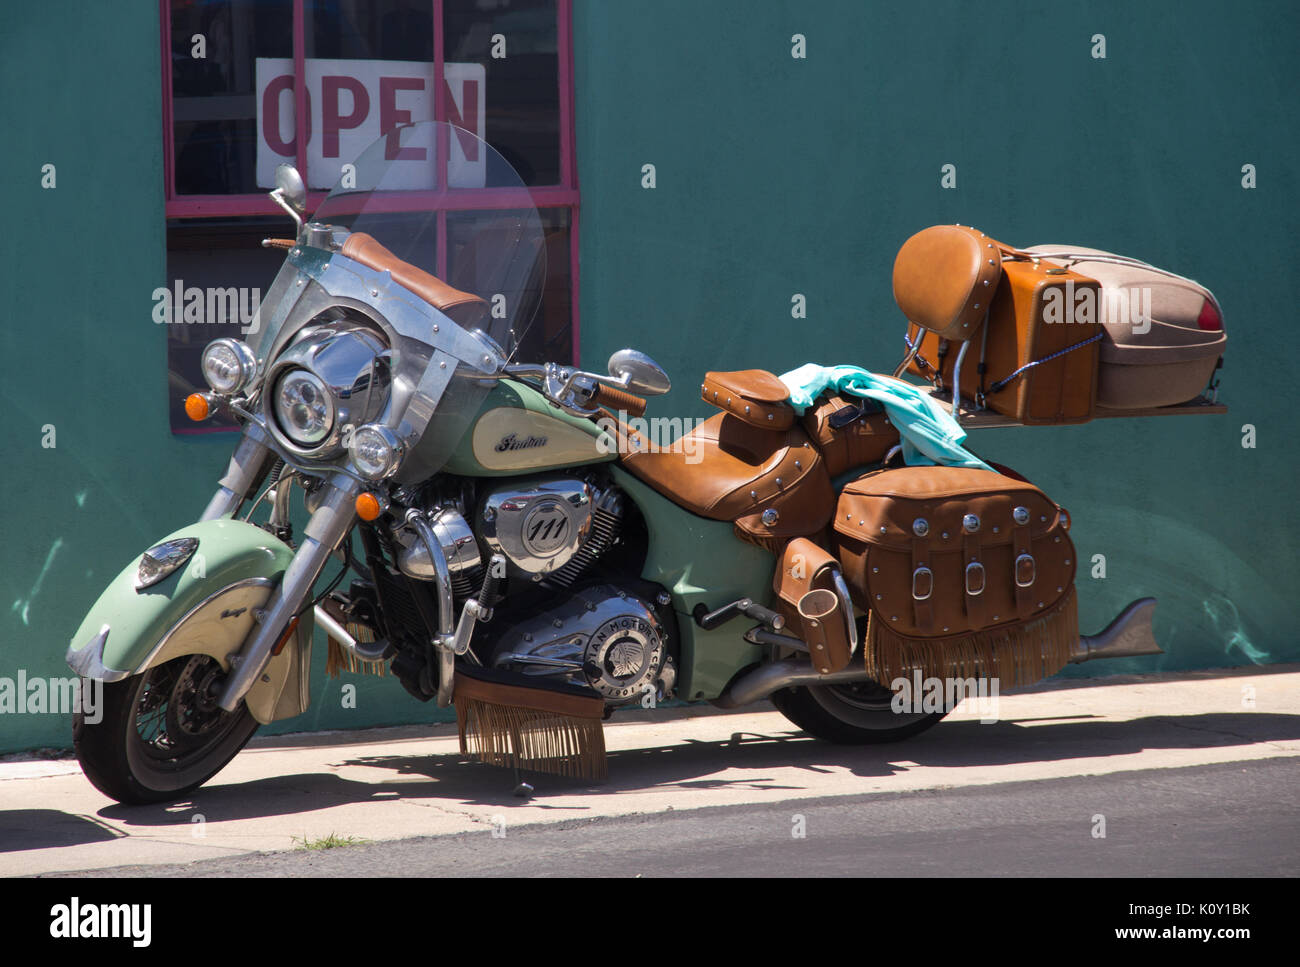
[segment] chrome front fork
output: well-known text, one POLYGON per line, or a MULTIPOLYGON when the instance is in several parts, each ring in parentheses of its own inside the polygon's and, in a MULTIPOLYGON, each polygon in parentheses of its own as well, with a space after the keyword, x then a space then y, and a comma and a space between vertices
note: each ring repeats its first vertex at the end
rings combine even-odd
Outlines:
POLYGON ((249 499, 270 470, 276 459, 276 453, 265 444, 266 434, 259 426, 250 423, 245 428, 240 442, 232 456, 225 475, 219 480, 219 488, 200 518, 201 522, 215 520, 235 515, 245 500, 249 499))
POLYGON ((262 673, 275 647, 295 616, 302 612, 304 603, 310 599, 314 585, 335 549, 347 534, 355 521, 355 499, 361 488, 360 483, 350 476, 336 473, 324 486, 319 506, 305 527, 302 541, 276 590, 256 618, 255 629, 238 654, 231 657, 231 669, 219 701, 221 709, 233 711, 262 673))

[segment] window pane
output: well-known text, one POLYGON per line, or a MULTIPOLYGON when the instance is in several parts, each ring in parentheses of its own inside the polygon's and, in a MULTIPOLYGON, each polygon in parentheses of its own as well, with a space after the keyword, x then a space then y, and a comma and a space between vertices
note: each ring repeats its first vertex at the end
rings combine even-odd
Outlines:
POLYGON ((478 75, 464 71, 460 78, 453 67, 447 71, 453 95, 448 104, 448 120, 481 135, 517 169, 527 186, 559 184, 560 178, 559 86, 556 0, 444 0, 444 58, 448 64, 477 64, 485 74, 486 90, 478 90, 478 75), (486 134, 476 130, 478 98, 483 98, 486 134))
POLYGON ((292 0, 171 0, 171 54, 175 160, 174 174, 176 194, 241 194, 258 192, 256 173, 258 103, 256 84, 256 58, 292 58, 292 0))
MULTIPOLYGON (((292 236, 292 224, 285 217, 172 221, 168 226, 166 296, 155 300, 154 319, 166 321, 168 365, 168 404, 172 431, 189 431, 197 427, 184 414, 183 401, 188 394, 208 390, 200 366, 202 351, 210 341, 222 337, 245 338, 243 330, 284 261, 284 251, 261 248, 262 238, 292 236)), ((234 425, 215 417, 200 426, 234 425)))
MULTIPOLYGON (((572 363, 572 309, 570 254, 570 210, 563 208, 539 210, 545 238, 546 268, 541 304, 525 333, 515 333, 517 349, 513 354, 516 361, 572 363)), ((479 238, 502 213, 487 211, 448 212, 447 219, 448 282, 456 288, 483 294, 475 281, 477 270, 474 239, 479 238)), ((508 301, 517 298, 519 293, 502 293, 508 301)), ((506 345, 507 353, 515 349, 515 345, 506 345)))
POLYGON ((306 154, 308 187, 328 190, 336 184, 346 164, 354 160, 369 144, 398 125, 434 120, 435 108, 432 0, 308 0, 304 7, 306 72, 311 106, 311 133, 306 154))
POLYGON ((433 35, 432 0, 307 0, 305 11, 306 56, 310 58, 380 60, 433 61, 433 35))

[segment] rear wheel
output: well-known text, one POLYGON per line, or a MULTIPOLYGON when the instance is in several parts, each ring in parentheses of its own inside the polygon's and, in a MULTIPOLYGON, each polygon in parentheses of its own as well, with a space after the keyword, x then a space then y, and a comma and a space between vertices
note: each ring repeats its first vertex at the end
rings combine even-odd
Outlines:
POLYGON ((948 712, 897 712, 892 706, 893 692, 872 680, 834 685, 793 687, 779 690, 771 696, 772 703, 791 722, 815 737, 837 744, 873 744, 899 741, 923 732, 939 722, 948 712))
POLYGON ((121 803, 138 804, 173 800, 193 791, 223 768, 249 740, 259 725, 242 702, 234 713, 222 710, 217 703, 224 674, 219 663, 208 655, 181 656, 123 681, 104 685, 101 705, 90 718, 81 710, 73 716, 74 747, 86 777, 102 792, 121 803))

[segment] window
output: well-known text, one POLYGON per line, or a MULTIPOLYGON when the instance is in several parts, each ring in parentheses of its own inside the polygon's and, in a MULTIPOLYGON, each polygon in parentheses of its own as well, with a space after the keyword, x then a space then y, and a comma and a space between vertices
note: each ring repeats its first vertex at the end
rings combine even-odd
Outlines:
MULTIPOLYGON (((309 185, 309 210, 318 205, 358 148, 400 123, 444 119, 478 134, 514 166, 530 189, 546 230, 547 276, 541 311, 520 351, 520 359, 577 362, 577 268, 578 194, 573 144, 570 0, 162 0, 164 153, 170 316, 155 308, 155 320, 167 319, 171 426, 176 432, 195 432, 183 412, 183 396, 204 386, 198 365, 202 349, 212 338, 239 334, 250 293, 266 292, 283 256, 260 247, 262 237, 286 235, 287 219, 267 196, 276 163, 295 163, 309 185)), ((430 269, 455 285, 459 241, 479 219, 491 218, 494 201, 486 191, 479 202, 467 195, 464 210, 440 213, 430 269)))

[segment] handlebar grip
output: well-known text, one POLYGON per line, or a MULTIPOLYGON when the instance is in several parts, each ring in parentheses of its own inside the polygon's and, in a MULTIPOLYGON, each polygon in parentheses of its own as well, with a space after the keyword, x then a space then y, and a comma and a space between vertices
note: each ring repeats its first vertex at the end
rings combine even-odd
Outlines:
POLYGON ((592 401, 598 405, 604 406, 614 411, 623 411, 634 417, 639 417, 645 414, 647 406, 647 400, 631 394, 599 383, 592 397, 592 401))
POLYGON ((291 249, 297 244, 295 240, 289 239, 284 239, 266 238, 261 243, 263 248, 277 248, 285 250, 291 249))

